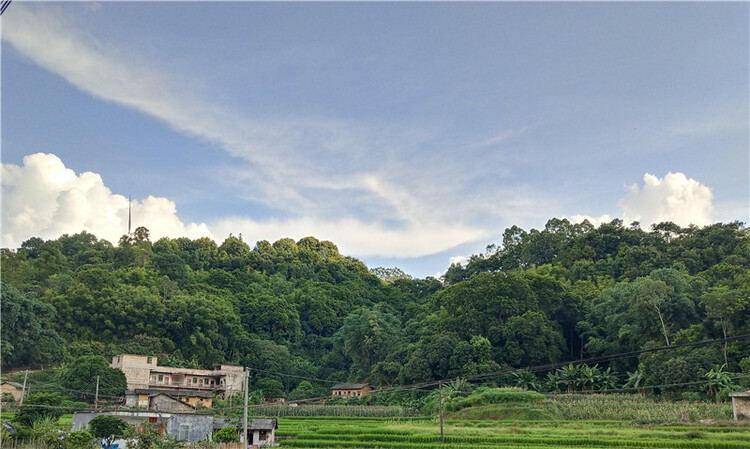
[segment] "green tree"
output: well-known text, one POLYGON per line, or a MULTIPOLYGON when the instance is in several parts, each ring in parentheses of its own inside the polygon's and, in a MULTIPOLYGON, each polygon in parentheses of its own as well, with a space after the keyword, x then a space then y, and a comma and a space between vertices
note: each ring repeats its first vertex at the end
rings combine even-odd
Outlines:
POLYGON ((463 339, 467 340, 476 335, 486 336, 495 348, 502 345, 502 325, 510 317, 520 315, 530 309, 537 310, 537 302, 526 280, 520 275, 503 273, 497 274, 481 273, 469 279, 450 286, 436 295, 441 327, 446 330, 455 332, 463 339))
POLYGON ((2 299, 0 303, 0 317, 2 328, 2 363, 5 369, 16 366, 21 366, 49 364, 58 360, 62 357, 62 349, 63 341, 52 327, 56 314, 55 308, 31 297, 21 294, 18 290, 0 282, 0 295, 2 299))
POLYGON ((65 449, 92 449, 94 442, 94 436, 86 430, 80 430, 76 431, 72 431, 63 438, 63 445, 65 449))
POLYGON ((67 372, 63 376, 61 380, 63 386, 76 392, 76 394, 84 398, 93 399, 95 391, 96 378, 99 377, 99 396, 103 398, 114 398, 122 396, 127 386, 127 382, 124 374, 121 370, 110 367, 108 362, 104 357, 95 355, 80 356, 68 363, 69 366, 67 372))
POLYGON ((64 398, 60 393, 32 393, 25 398, 23 406, 16 413, 14 420, 26 426, 32 426, 35 422, 46 419, 50 419, 55 422, 63 415, 65 411, 62 407, 64 398))
POLYGON ((267 294, 251 298, 241 306, 243 323, 251 332, 263 338, 271 340, 281 344, 287 344, 296 342, 300 334, 300 318, 296 307, 290 302, 282 298, 267 294))
POLYGON ((278 398, 284 396, 284 385, 278 380, 271 378, 262 378, 255 382, 254 389, 262 392, 262 396, 266 398, 278 398))
POLYGON ((733 328, 733 323, 734 319, 741 317, 748 304, 748 298, 744 296, 742 291, 723 285, 709 288, 703 295, 701 303, 705 308, 707 317, 719 323, 721 327, 723 338, 723 346, 724 364, 728 364, 727 349, 727 340, 733 328))
POLYGON ((513 366, 519 367, 524 366, 531 366, 558 362, 565 351, 565 345, 560 331, 556 328, 555 324, 546 318, 543 313, 534 311, 527 311, 523 315, 511 317, 501 326, 502 344, 502 352, 504 360, 513 366))
POLYGON ((116 439, 124 437, 128 429, 128 425, 122 418, 111 415, 100 415, 93 418, 89 423, 89 428, 95 437, 103 439, 107 447, 111 447, 116 439))
POLYGON ((399 320, 392 314, 377 306, 371 309, 363 309, 356 313, 349 315, 344 321, 336 336, 342 347, 345 354, 349 356, 354 363, 353 369, 361 369, 366 376, 376 363, 385 360, 387 355, 400 346, 402 339, 402 332, 399 320))
POLYGON ((301 381, 295 389, 288 394, 287 399, 292 400, 306 399, 315 396, 315 390, 312 384, 308 381, 301 381))

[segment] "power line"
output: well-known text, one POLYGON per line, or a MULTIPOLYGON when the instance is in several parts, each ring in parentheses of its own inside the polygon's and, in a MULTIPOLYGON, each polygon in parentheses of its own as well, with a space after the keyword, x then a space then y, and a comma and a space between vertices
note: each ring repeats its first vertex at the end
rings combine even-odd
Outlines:
POLYGON ((1 5, 0 6, 0 16, 4 13, 9 6, 11 4, 12 0, 3 0, 1 5))

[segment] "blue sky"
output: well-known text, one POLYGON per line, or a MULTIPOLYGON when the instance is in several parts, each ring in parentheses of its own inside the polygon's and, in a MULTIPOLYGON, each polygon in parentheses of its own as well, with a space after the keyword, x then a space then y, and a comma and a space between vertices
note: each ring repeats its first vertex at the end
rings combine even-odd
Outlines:
POLYGON ((134 224, 149 227, 153 238, 209 235, 219 243, 231 233, 249 242, 311 235, 336 242, 341 251, 373 266, 398 266, 418 278, 442 272, 454 261, 497 243, 506 226, 542 227, 549 218, 640 221, 644 227, 661 220, 702 225, 717 221, 748 220, 749 159, 748 116, 748 3, 442 3, 77 2, 53 3, 15 1, 2 17, 2 87, 3 247, 16 247, 31 235, 52 238, 84 229, 114 242, 127 230, 127 195, 133 195, 134 224))

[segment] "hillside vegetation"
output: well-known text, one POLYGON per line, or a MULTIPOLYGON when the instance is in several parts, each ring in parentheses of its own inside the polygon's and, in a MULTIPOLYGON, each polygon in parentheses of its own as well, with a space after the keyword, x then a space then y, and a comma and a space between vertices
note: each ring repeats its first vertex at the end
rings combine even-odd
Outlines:
MULTIPOLYGON (((85 232, 52 240, 29 239, 18 249, 2 249, 2 370, 58 366, 44 382, 64 384, 66 369, 77 366, 84 355, 108 358, 120 352, 159 356, 160 365, 208 367, 221 362, 251 367, 253 388, 295 399, 327 394, 332 382, 363 381, 386 387, 465 377, 477 384, 519 386, 531 390, 568 392, 625 391, 698 400, 726 398, 727 392, 747 384, 750 368, 750 233, 740 222, 684 228, 666 222, 646 230, 616 220, 597 227, 552 218, 542 230, 507 229, 502 240, 463 264, 450 266, 443 279, 414 279, 397 269, 369 269, 360 261, 340 254, 334 243, 309 237, 299 240, 261 241, 251 245, 232 235, 220 244, 209 239, 163 238, 151 243, 147 229, 140 228, 114 245, 85 232)), ((371 396, 368 401, 412 406, 422 393, 394 393, 371 396)), ((66 386, 80 398, 94 385, 66 386)))

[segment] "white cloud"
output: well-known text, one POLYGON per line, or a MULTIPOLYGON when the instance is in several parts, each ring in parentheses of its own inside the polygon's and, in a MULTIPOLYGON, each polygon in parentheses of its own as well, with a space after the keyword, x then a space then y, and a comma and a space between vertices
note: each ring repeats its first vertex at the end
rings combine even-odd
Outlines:
POLYGON ((354 218, 329 221, 307 217, 285 220, 256 221, 248 218, 237 218, 223 219, 209 225, 216 236, 241 233, 245 241, 267 240, 274 241, 287 236, 296 240, 312 235, 320 239, 333 241, 343 254, 349 254, 359 257, 382 257, 403 258, 418 257, 443 251, 458 245, 479 240, 488 236, 482 231, 468 226, 458 226, 447 228, 441 225, 427 226, 408 225, 397 229, 391 229, 377 223, 364 222, 354 218))
MULTIPOLYGON (((25 240, 31 237, 40 237, 44 239, 54 239, 63 234, 75 234, 84 230, 116 244, 120 237, 127 233, 128 213, 128 199, 121 195, 114 194, 104 184, 100 174, 85 172, 78 175, 72 170, 67 168, 57 156, 50 154, 38 153, 24 157, 23 166, 2 163, 2 247, 17 248, 25 240)), ((175 203, 167 199, 150 196, 140 202, 135 200, 132 204, 133 229, 138 226, 144 226, 150 230, 152 241, 164 236, 173 237, 185 236, 193 238, 211 235, 205 224, 185 224, 177 217, 175 203)))
MULTIPOLYGON (((84 230, 114 243, 127 232, 128 214, 128 199, 121 195, 113 194, 98 174, 90 172, 78 174, 66 167, 58 157, 51 154, 39 153, 25 156, 22 166, 2 164, 3 231, 2 247, 17 248, 25 240, 34 236, 53 240, 66 233, 73 234, 84 230)), ((343 253, 358 256, 417 257, 446 250, 454 246, 488 237, 482 230, 462 225, 450 227, 440 224, 428 225, 408 224, 395 229, 354 218, 335 220, 324 220, 311 217, 260 221, 242 217, 222 219, 210 224, 183 223, 178 216, 175 203, 169 199, 150 196, 140 201, 132 201, 133 228, 144 226, 149 229, 153 241, 164 236, 173 238, 183 236, 194 238, 205 236, 221 238, 228 235, 241 233, 246 241, 268 240, 273 241, 287 237, 298 239, 310 235, 335 242, 343 253)))
POLYGON ((612 221, 612 217, 608 214, 604 214, 598 217, 594 217, 587 215, 574 215, 570 217, 562 217, 568 219, 571 223, 576 224, 581 223, 586 220, 588 220, 590 224, 596 227, 604 223, 609 223, 612 221))
POLYGON ((682 173, 669 173, 661 179, 647 173, 644 177, 644 186, 632 185, 625 197, 620 200, 619 204, 623 212, 623 222, 628 223, 638 220, 644 228, 652 224, 667 221, 671 221, 681 226, 687 226, 691 224, 702 226, 712 223, 713 207, 713 195, 710 188, 693 179, 689 178, 682 173))
POLYGON ((469 258, 465 256, 454 256, 449 258, 450 265, 457 264, 457 265, 461 265, 466 262, 468 262, 469 258))

